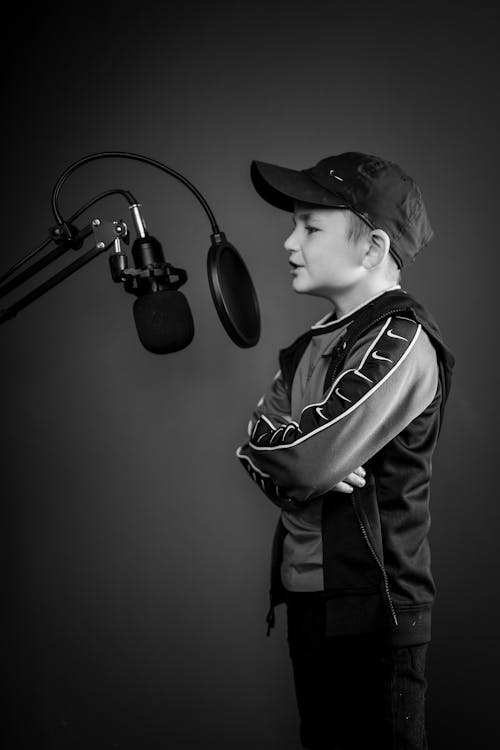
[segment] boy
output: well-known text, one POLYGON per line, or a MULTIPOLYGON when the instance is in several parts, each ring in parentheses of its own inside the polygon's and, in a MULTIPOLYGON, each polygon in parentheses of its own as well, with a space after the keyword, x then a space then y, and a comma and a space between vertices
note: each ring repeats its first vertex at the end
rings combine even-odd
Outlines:
POLYGON ((325 158, 309 169, 298 171, 262 162, 252 162, 251 177, 258 194, 270 204, 293 214, 293 231, 285 242, 295 292, 326 297, 334 309, 279 354, 280 368, 267 392, 260 400, 248 427, 249 440, 236 451, 239 460, 267 497, 281 509, 273 546, 269 627, 274 626, 274 605, 286 601, 289 650, 292 662, 303 746, 312 750, 360 748, 419 750, 427 747, 424 722, 425 679, 424 671, 435 588, 431 573, 428 538, 431 462, 450 386, 453 361, 429 312, 399 286, 400 269, 410 263, 433 235, 418 185, 394 163, 362 153, 351 152, 325 158))

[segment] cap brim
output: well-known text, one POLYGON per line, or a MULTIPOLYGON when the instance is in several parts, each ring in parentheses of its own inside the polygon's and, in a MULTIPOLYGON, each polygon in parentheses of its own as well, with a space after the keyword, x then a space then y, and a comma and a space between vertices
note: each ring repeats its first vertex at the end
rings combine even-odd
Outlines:
POLYGON ((304 202, 327 207, 341 207, 346 206, 345 200, 326 190, 309 178, 304 172, 254 160, 251 164, 251 180, 258 194, 267 202, 277 208, 290 212, 294 212, 294 201, 304 202))

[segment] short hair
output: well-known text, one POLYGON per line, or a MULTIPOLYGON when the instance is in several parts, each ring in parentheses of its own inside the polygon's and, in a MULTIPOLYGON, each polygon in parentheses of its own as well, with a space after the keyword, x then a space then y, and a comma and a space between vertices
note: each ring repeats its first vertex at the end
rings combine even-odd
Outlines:
POLYGON ((369 235, 372 230, 372 228, 355 213, 349 209, 342 209, 342 212, 345 216, 347 220, 346 236, 347 240, 355 243, 369 235))
MULTIPOLYGON (((342 213, 345 215, 347 220, 346 235, 347 240, 355 243, 369 235, 372 230, 372 228, 355 213, 349 209, 342 209, 342 213)), ((393 255, 389 253, 390 261, 387 270, 387 279, 395 283, 399 283, 401 279, 401 271, 393 255)))

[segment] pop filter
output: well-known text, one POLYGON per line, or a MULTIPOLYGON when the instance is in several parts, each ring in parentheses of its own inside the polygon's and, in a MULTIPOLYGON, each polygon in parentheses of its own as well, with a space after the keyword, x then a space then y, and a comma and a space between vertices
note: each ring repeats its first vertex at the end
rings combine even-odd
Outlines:
POLYGON ((211 235, 212 242, 207 257, 207 270, 211 295, 222 325, 234 343, 241 347, 246 348, 254 346, 259 341, 261 328, 259 307, 256 292, 248 270, 242 258, 234 246, 228 242, 223 232, 211 235))

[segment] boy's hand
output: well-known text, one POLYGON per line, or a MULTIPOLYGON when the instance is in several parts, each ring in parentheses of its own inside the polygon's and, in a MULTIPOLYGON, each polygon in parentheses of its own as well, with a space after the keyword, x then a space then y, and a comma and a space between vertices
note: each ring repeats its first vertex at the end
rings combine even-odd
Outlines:
POLYGON ((347 493, 352 493, 355 487, 363 487, 366 483, 364 478, 366 475, 366 471, 361 465, 351 473, 343 480, 337 483, 332 489, 332 491, 347 493))

